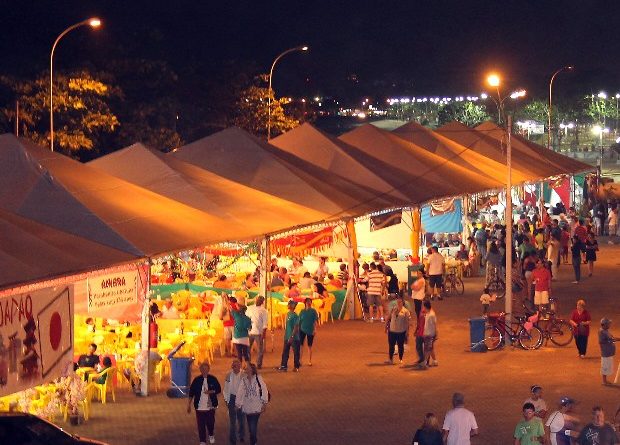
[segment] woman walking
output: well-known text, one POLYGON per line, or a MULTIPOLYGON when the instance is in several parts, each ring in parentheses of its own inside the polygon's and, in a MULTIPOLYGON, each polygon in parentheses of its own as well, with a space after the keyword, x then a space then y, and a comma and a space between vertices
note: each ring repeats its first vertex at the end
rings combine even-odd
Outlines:
POLYGON ((395 345, 398 344, 398 348, 399 362, 402 363, 404 352, 404 343, 408 333, 411 316, 410 311, 404 307, 404 303, 402 298, 397 298, 395 307, 391 310, 387 320, 385 329, 388 335, 389 355, 389 359, 388 364, 393 364, 393 358, 395 350, 395 345))
POLYGON ((193 401, 196 416, 197 426, 200 443, 200 445, 206 445, 206 433, 205 429, 208 430, 210 444, 215 443, 214 431, 215 421, 215 411, 218 405, 217 394, 221 393, 221 387, 219 382, 215 376, 209 374, 210 366, 206 361, 199 366, 201 375, 194 378, 190 386, 187 410, 188 414, 191 413, 191 406, 193 401))
POLYGON ((256 366, 250 362, 245 371, 247 376, 241 379, 236 397, 236 406, 246 415, 250 437, 250 445, 255 445, 257 442, 258 421, 261 413, 265 411, 267 403, 269 402, 269 395, 267 386, 261 375, 258 375, 256 366))
POLYGON ((412 441, 412 445, 443 445, 443 441, 441 429, 440 429, 437 417, 432 413, 426 413, 422 426, 416 431, 412 441))
POLYGON ((578 352, 580 358, 585 358, 591 321, 591 317, 589 313, 586 309, 586 305, 585 300, 581 299, 577 301, 576 307, 573 311, 569 322, 573 327, 573 331, 578 352))
POLYGON ((579 236, 575 235, 572 239, 571 253, 572 255, 572 263, 574 271, 575 277, 575 281, 572 282, 572 284, 579 284, 581 277, 581 254, 585 251, 585 247, 584 243, 580 240, 579 236))
POLYGON ((597 259, 598 243, 593 233, 589 233, 585 244, 586 254, 586 260, 588 264, 588 269, 589 275, 590 278, 593 274, 594 263, 597 259))

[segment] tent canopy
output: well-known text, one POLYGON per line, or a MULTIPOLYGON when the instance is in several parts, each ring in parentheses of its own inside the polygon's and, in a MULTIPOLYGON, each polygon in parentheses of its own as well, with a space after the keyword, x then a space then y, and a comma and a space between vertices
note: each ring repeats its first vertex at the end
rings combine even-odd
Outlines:
MULTIPOLYGON (((522 152, 536 159, 541 163, 553 166, 556 170, 557 174, 565 173, 570 174, 594 170, 592 166, 553 151, 534 143, 519 135, 513 134, 511 137, 513 150, 518 151, 520 156, 522 152)), ((490 120, 475 127, 476 130, 483 133, 496 140, 500 140, 504 137, 505 131, 490 120)))
POLYGON ((0 209, 0 265, 0 289, 13 287, 19 284, 93 270, 138 260, 136 256, 45 225, 4 210, 0 209))
POLYGON ((470 170, 460 165, 452 159, 447 159, 420 147, 394 134, 377 128, 369 123, 339 137, 344 141, 376 159, 380 159, 394 167, 399 168, 408 173, 400 179, 405 180, 418 188, 426 189, 425 198, 427 200, 496 188, 501 186, 499 182, 476 170, 470 170))
POLYGON ((7 134, 0 137, 0 206, 4 209, 75 235, 81 236, 102 244, 141 256, 150 256, 228 240, 239 240, 248 239, 256 235, 245 228, 223 218, 211 215, 127 182, 92 167, 80 163, 61 154, 52 152, 33 143, 7 134))
POLYGON ((276 197, 224 178, 216 174, 144 146, 138 143, 90 162, 89 164, 112 175, 205 212, 214 214, 248 227, 249 231, 266 234, 294 226, 317 222, 329 216, 325 213, 276 197))
POLYGON ((171 156, 209 171, 230 180, 262 191, 271 195, 309 207, 331 215, 331 219, 357 215, 391 205, 391 201, 377 196, 373 189, 354 183, 339 175, 333 173, 258 139, 238 128, 229 128, 180 148, 173 152, 171 156))

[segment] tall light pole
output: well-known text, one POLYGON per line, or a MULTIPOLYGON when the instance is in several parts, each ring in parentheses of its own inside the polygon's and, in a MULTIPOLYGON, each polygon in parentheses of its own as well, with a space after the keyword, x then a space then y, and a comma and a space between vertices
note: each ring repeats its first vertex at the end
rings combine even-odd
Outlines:
POLYGON ((50 147, 51 151, 54 151, 54 133, 53 110, 53 60, 55 48, 59 42, 66 34, 75 29, 87 25, 95 29, 101 26, 101 21, 99 18, 93 17, 70 26, 63 31, 55 40, 51 50, 50 59, 50 147))
POLYGON ((555 71, 551 77, 549 85, 549 90, 548 113, 548 139, 547 148, 551 150, 551 137, 552 115, 552 88, 553 82, 556 76, 561 72, 565 70, 573 70, 575 67, 568 65, 570 66, 565 66, 555 71))
POLYGON ((308 51, 309 47, 304 45, 288 49, 277 56, 272 64, 270 71, 269 78, 268 103, 268 118, 267 139, 270 140, 271 136, 271 107, 272 85, 272 79, 274 68, 276 64, 281 58, 287 54, 298 51, 308 51))
MULTIPOLYGON (((512 116, 508 116, 505 120, 507 125, 506 132, 506 140, 507 144, 506 153, 506 168, 507 172, 506 183, 506 210, 505 214, 506 230, 506 237, 505 241, 506 247, 505 256, 506 254, 505 303, 506 322, 509 326, 512 309, 512 259, 514 247, 513 240, 512 197, 511 193, 512 187, 512 175, 511 171, 512 155, 511 141, 512 125, 512 116)), ((498 112, 502 121, 504 110, 503 104, 507 97, 515 99, 525 96, 525 91, 519 91, 503 98, 501 96, 500 90, 501 78, 496 74, 492 74, 487 77, 488 85, 495 88, 498 96, 498 112)), ((506 335, 506 341, 508 345, 511 340, 506 335)))
POLYGON ((502 98, 499 87, 501 83, 501 79, 498 74, 492 73, 487 78, 487 84, 495 89, 497 94, 497 101, 493 96, 489 96, 495 103, 497 107, 498 111, 498 123, 506 123, 505 115, 504 110, 504 102, 509 98, 516 100, 516 99, 524 97, 526 94, 526 90, 518 90, 511 93, 511 94, 502 98))

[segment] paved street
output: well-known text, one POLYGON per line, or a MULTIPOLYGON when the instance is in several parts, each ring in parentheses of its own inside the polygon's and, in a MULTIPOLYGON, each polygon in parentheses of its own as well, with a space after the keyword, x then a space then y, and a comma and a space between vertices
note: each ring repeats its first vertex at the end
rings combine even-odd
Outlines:
MULTIPOLYGON (((560 314, 567 317, 579 297, 585 298, 593 317, 593 328, 586 360, 579 360, 574 344, 561 348, 549 345, 537 351, 525 351, 513 348, 487 353, 468 353, 468 318, 481 312, 479 297, 482 285, 482 279, 465 279, 466 294, 436 303, 439 334, 437 345, 439 366, 426 371, 419 371, 382 364, 387 357, 387 341, 381 325, 352 321, 338 322, 321 327, 315 342, 314 367, 304 366, 300 373, 281 374, 272 369, 279 363, 281 334, 276 332, 275 351, 267 354, 263 374, 273 398, 259 425, 259 443, 268 445, 289 444, 411 444, 411 438, 426 412, 435 412, 442 422, 454 391, 462 391, 466 397, 466 406, 475 411, 481 435, 473 440, 474 444, 509 444, 524 401, 532 384, 542 385, 548 406, 552 411, 561 395, 568 395, 580 401, 576 409, 583 420, 588 421, 590 409, 594 404, 601 404, 612 417, 620 402, 620 387, 601 387, 599 373, 600 353, 596 338, 598 322, 603 315, 613 319, 612 332, 620 336, 620 312, 617 280, 620 263, 620 247, 606 245, 606 238, 601 238, 601 250, 593 278, 585 278, 580 285, 572 285, 572 266, 561 265, 559 281, 554 284, 554 295, 561 299, 560 314)), ((198 444, 193 415, 185 414, 186 400, 168 399, 163 391, 146 399, 134 397, 125 390, 119 390, 116 403, 93 404, 92 417, 86 424, 70 429, 74 432, 114 444, 198 444)), ((216 443, 227 443, 227 411, 218 409, 216 423, 216 443)), ((212 370, 222 383, 230 360, 217 358, 212 370)), ((414 352, 408 351, 405 358, 407 363, 414 361, 414 352)))

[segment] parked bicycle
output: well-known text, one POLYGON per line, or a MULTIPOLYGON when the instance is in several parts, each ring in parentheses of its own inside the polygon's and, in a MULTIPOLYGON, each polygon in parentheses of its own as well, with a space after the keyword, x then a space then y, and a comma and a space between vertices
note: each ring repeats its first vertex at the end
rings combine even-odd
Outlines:
POLYGON ((542 315, 536 324, 541 330, 543 334, 545 345, 551 340, 551 342, 558 346, 565 346, 571 343, 573 339, 573 332, 572 327, 568 321, 564 319, 556 317, 556 309, 558 305, 557 299, 551 296, 549 306, 550 306, 550 310, 542 315))
POLYGON ((443 293, 446 295, 463 295, 464 291, 464 284, 461 278, 457 274, 457 268, 453 267, 450 267, 447 272, 443 281, 443 293))
POLYGON ((485 337, 484 342, 488 350, 494 350, 504 345, 504 341, 507 335, 513 344, 517 342, 522 349, 531 350, 539 349, 543 342, 543 334, 540 328, 528 320, 527 316, 513 316, 509 326, 505 318, 508 314, 501 312, 499 313, 492 313, 488 315, 485 330, 485 337))

